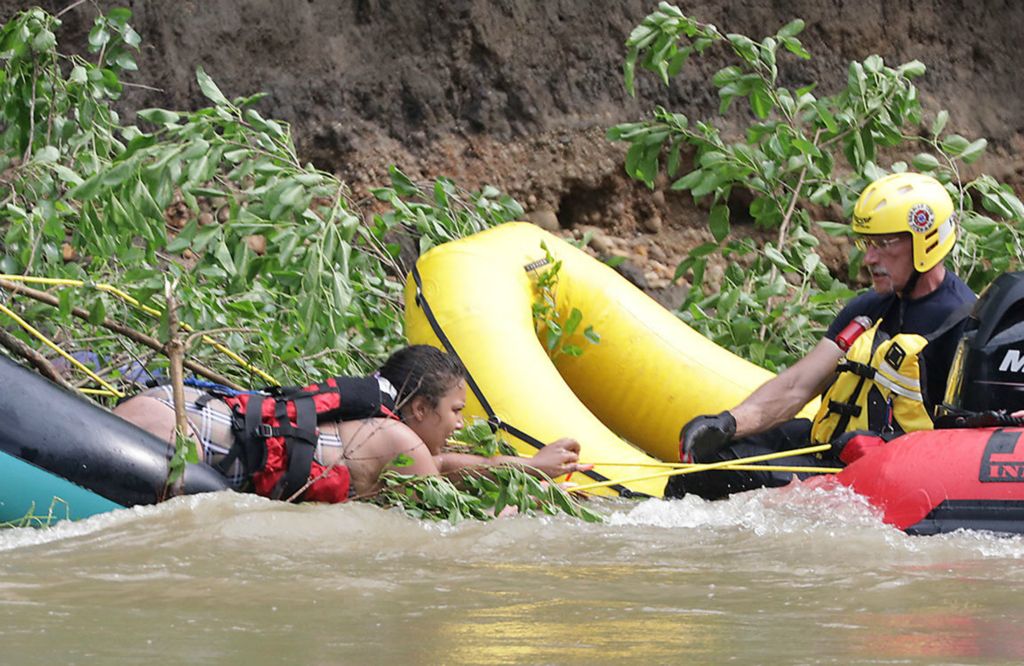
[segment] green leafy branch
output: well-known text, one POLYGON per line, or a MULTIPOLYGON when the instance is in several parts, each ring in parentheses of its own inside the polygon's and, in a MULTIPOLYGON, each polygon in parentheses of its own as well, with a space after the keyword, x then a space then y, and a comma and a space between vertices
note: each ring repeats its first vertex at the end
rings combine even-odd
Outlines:
MULTIPOLYGON (((583 323, 583 314, 577 307, 572 307, 566 317, 559 307, 557 297, 557 287, 563 262, 554 258, 546 244, 542 240, 541 247, 545 253, 544 270, 537 270, 534 284, 535 300, 532 306, 532 313, 538 336, 543 342, 550 358, 554 360, 560 356, 579 357, 585 349, 571 340, 583 323)), ((585 343, 598 344, 601 336, 591 326, 587 326, 582 333, 585 343)))
MULTIPOLYGON (((193 331, 224 331, 223 346, 289 384, 335 373, 361 374, 373 368, 388 352, 401 345, 402 285, 406 273, 398 261, 398 234, 412 234, 424 248, 520 215, 520 206, 491 187, 473 194, 442 178, 426 189, 415 185, 397 169, 391 169, 392 186, 377 192, 386 207, 371 218, 354 206, 345 183, 299 159, 288 124, 264 116, 255 108, 262 95, 229 98, 200 67, 195 77, 210 106, 192 111, 144 109, 137 112, 138 126, 125 123, 111 105, 124 88, 119 75, 132 72, 140 36, 129 26, 130 11, 121 8, 97 17, 89 38, 95 62, 58 53, 55 34, 59 20, 36 8, 15 16, 0 31, 0 271, 117 286, 150 312, 131 306, 99 289, 58 289, 59 307, 18 296, 7 303, 64 347, 93 350, 106 360, 125 355, 125 339, 95 339, 72 318, 86 311, 92 324, 116 322, 123 330, 167 340, 167 316, 153 316, 165 279, 177 284, 181 322, 193 331)), ((242 385, 265 384, 209 345, 191 350, 195 358, 242 385)), ((36 342, 18 328, 11 333, 30 346, 36 342)))
POLYGON ((390 167, 391 187, 376 188, 371 192, 377 199, 390 205, 393 210, 375 216, 375 222, 381 228, 392 229, 400 225, 417 233, 419 237, 419 252, 424 252, 436 245, 476 233, 488 227, 521 218, 524 210, 515 200, 489 185, 477 193, 468 193, 457 186, 451 179, 443 177, 436 179, 430 188, 417 184, 395 167, 390 167))
MULTIPOLYGON (((917 60, 891 68, 877 54, 849 65, 845 85, 834 95, 816 96, 817 83, 792 90, 779 83, 777 58, 785 51, 801 60, 811 58, 798 38, 805 25, 799 18, 759 41, 740 34, 721 34, 717 28, 689 17, 665 1, 628 36, 624 86, 633 94, 636 66, 654 72, 667 85, 692 56, 705 55, 716 46, 725 45, 730 63, 718 70, 711 80, 720 98, 719 116, 728 113, 736 100, 745 99, 753 116, 740 141, 727 140, 712 119, 691 120, 686 115, 657 107, 651 120, 619 125, 608 131, 609 138, 629 143, 624 167, 630 176, 651 186, 662 170, 671 180, 673 190, 686 191, 709 207, 708 226, 714 241, 696 247, 677 267, 676 279, 690 275, 693 287, 682 307, 682 317, 711 338, 774 370, 786 366, 804 354, 816 341, 849 290, 845 283, 829 273, 816 250, 823 232, 848 236, 848 227, 816 219, 827 214, 847 219, 859 194, 868 183, 890 171, 905 171, 909 165, 897 160, 887 171, 878 165, 880 151, 905 150, 920 141, 930 150, 911 161, 917 170, 933 173, 959 203, 965 238, 954 258, 954 265, 977 291, 998 273, 1018 264, 1023 207, 1010 189, 985 176, 962 183, 958 163, 973 163, 983 152, 987 142, 943 133, 949 113, 939 111, 926 138, 917 129, 923 116, 914 79, 924 74, 925 66, 917 60), (776 241, 762 247, 733 233, 732 219, 752 220, 757 228, 776 231, 776 241), (711 255, 720 255, 727 267, 718 293, 705 293, 705 272, 711 255)), ((852 255, 849 278, 857 273, 862 256, 852 255)))
MULTIPOLYGON (((443 476, 421 476, 404 474, 395 469, 389 469, 380 476, 384 488, 371 500, 381 506, 398 507, 413 518, 455 523, 468 519, 487 521, 499 516, 508 507, 514 507, 521 515, 533 515, 538 511, 548 515, 564 514, 590 522, 602 522, 603 518, 597 513, 585 507, 549 479, 544 482, 515 465, 484 466, 459 478, 459 486, 443 476)), ((398 468, 412 464, 407 456, 400 456, 391 464, 398 468)))
POLYGON ((518 455, 515 449, 502 437, 502 431, 493 429, 487 421, 475 417, 472 422, 461 429, 447 443, 447 449, 481 456, 490 457, 503 455, 510 456, 518 455))

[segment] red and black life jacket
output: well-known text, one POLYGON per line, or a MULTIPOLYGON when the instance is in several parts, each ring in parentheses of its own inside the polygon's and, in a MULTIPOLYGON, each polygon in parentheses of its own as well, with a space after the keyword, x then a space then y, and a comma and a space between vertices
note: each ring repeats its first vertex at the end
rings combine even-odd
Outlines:
POLYGON ((303 501, 342 502, 348 499, 349 479, 348 470, 343 466, 326 467, 313 459, 319 435, 317 424, 321 421, 344 421, 375 417, 396 418, 395 391, 387 380, 377 377, 332 377, 323 382, 300 387, 274 387, 259 393, 243 393, 235 395, 215 395, 232 409, 234 416, 234 442, 229 453, 218 466, 222 471, 229 469, 236 459, 241 462, 245 478, 250 480, 255 493, 274 499, 289 498, 309 484, 298 498, 303 501))

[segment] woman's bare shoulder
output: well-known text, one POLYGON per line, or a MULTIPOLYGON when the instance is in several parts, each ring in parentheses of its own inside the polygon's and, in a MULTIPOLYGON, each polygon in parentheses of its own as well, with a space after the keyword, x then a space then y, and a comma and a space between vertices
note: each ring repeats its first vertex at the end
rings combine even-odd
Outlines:
POLYGON ((405 424, 397 420, 386 418, 368 418, 359 420, 343 421, 337 423, 342 439, 348 442, 358 439, 363 440, 379 437, 395 438, 399 439, 418 438, 414 432, 405 424))

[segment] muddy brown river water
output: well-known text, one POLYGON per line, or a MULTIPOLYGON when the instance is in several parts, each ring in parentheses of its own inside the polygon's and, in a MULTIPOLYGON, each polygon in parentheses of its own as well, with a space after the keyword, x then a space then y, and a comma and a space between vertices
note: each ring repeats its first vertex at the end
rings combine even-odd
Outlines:
POLYGON ((594 506, 608 517, 603 525, 549 517, 517 517, 455 525, 422 523, 369 505, 287 506, 253 497, 225 494, 179 499, 160 506, 125 510, 47 529, 0 530, 0 664, 331 664, 392 663, 455 664, 729 663, 754 664, 929 664, 1020 663, 1023 659, 1024 538, 972 533, 913 538, 882 524, 865 504, 847 491, 790 491, 756 491, 711 504, 695 498, 673 501, 598 501, 594 506))

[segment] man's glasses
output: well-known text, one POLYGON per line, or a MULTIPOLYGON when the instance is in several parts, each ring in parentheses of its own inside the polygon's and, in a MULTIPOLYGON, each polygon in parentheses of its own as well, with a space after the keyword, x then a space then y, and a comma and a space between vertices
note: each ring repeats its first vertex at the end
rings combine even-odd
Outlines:
POLYGON ((905 238, 905 236, 866 236, 863 235, 854 237, 854 244, 856 248, 862 252, 866 252, 870 247, 880 251, 886 250, 905 238))

